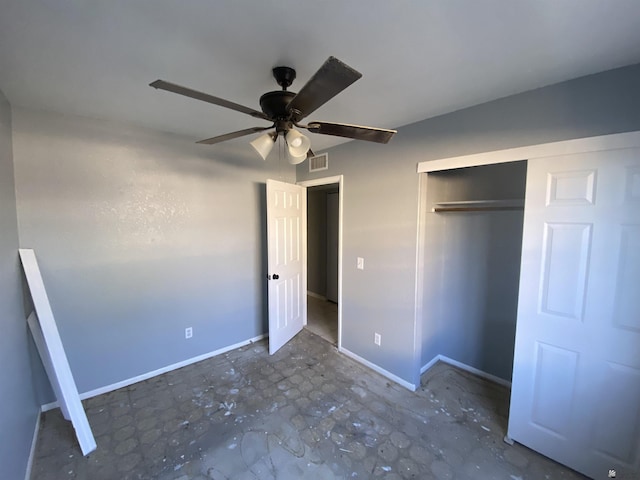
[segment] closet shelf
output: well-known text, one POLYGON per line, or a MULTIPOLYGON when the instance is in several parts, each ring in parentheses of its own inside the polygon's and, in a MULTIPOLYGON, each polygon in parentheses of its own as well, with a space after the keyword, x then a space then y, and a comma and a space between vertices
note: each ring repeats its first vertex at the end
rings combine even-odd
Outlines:
POLYGON ((431 211, 437 213, 440 212, 464 212, 487 211, 512 210, 524 210, 524 199, 505 199, 503 200, 480 200, 462 201, 436 202, 431 211))

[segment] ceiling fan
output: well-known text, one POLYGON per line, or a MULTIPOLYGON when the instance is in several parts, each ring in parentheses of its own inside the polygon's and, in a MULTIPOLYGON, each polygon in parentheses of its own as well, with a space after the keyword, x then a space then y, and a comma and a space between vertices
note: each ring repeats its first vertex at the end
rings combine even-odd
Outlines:
POLYGON ((305 124, 299 122, 359 79, 363 75, 334 57, 329 57, 297 94, 287 90, 297 75, 293 68, 282 66, 272 68, 273 75, 282 90, 267 92, 260 97, 260 111, 217 97, 162 80, 153 81, 150 86, 196 99, 234 110, 273 123, 266 127, 254 127, 202 140, 197 143, 210 145, 274 128, 275 130, 255 139, 251 144, 265 160, 272 148, 278 135, 282 135, 287 143, 289 162, 293 164, 300 163, 312 155, 309 139, 293 127, 305 129, 313 133, 343 137, 380 143, 387 143, 397 131, 392 130, 338 123, 313 121, 305 124))

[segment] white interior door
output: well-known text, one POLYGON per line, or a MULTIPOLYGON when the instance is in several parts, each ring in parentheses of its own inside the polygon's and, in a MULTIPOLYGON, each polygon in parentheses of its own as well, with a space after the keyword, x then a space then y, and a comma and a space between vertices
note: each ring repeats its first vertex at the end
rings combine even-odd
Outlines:
POLYGON ((267 180, 267 230, 268 252, 268 291, 269 313, 269 351, 272 355, 298 333, 306 325, 307 317, 306 293, 307 289, 306 266, 306 187, 271 180, 267 180))
POLYGON ((520 289, 508 436, 515 440, 593 478, 607 478, 610 470, 615 470, 618 478, 637 478, 640 470, 640 148, 554 157, 530 161, 528 166, 520 289))

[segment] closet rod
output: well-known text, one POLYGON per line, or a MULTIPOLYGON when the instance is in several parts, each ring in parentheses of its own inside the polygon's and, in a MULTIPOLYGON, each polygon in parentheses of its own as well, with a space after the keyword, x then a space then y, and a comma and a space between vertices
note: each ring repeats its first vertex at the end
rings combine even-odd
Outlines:
POLYGON ((480 206, 476 207, 468 206, 464 207, 433 207, 432 212, 436 213, 459 212, 474 212, 491 211, 520 210, 524 210, 524 206, 480 206))

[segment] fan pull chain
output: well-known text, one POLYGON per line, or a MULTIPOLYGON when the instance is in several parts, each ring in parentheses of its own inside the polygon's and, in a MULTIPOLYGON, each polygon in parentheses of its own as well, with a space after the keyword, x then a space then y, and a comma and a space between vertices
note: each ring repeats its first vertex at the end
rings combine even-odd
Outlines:
POLYGON ((285 156, 284 147, 281 135, 278 135, 278 150, 279 164, 279 168, 280 180, 284 182, 285 181, 284 170, 283 157, 285 156))

